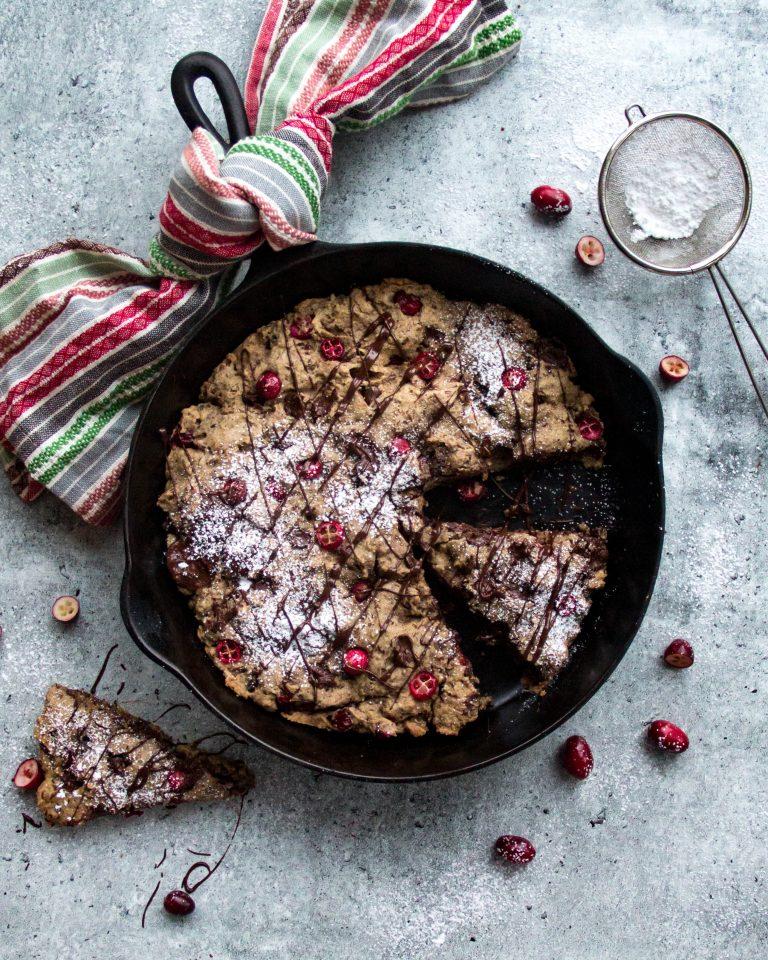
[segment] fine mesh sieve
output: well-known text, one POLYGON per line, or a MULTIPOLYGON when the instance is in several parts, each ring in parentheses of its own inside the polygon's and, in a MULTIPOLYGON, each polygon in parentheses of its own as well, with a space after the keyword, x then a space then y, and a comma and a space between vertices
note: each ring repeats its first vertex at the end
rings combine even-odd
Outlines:
POLYGON ((751 181, 746 161, 729 136, 710 121, 691 114, 671 112, 649 115, 637 104, 624 111, 629 126, 608 151, 600 173, 598 191, 601 212, 608 233, 622 252, 643 267, 667 275, 691 274, 705 269, 709 271, 743 362, 764 412, 768 417, 768 406, 751 368, 733 316, 725 300, 725 286, 768 362, 768 350, 718 264, 739 240, 747 223, 751 207, 751 181), (652 237, 637 200, 646 190, 655 210, 663 209, 665 194, 654 186, 664 179, 679 176, 672 167, 677 157, 689 162, 696 175, 695 184, 684 182, 691 203, 698 206, 697 226, 693 229, 668 230, 668 239, 652 237), (637 111, 639 118, 633 120, 631 111, 637 111))

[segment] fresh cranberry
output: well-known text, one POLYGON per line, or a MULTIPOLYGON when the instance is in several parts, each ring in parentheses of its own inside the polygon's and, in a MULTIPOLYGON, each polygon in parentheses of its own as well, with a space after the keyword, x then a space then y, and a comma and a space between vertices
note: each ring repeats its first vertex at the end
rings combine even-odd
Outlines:
POLYGON ((334 520, 321 522, 315 529, 315 537, 316 541, 321 548, 328 551, 333 552, 337 551, 341 546, 345 539, 345 533, 344 528, 340 522, 334 520))
POLYGON ((291 337, 300 340, 306 340, 312 337, 313 331, 313 326, 314 314, 297 316, 295 320, 290 324, 289 331, 291 337))
POLYGON ((441 365, 439 358, 433 353, 429 351, 422 351, 414 357, 413 367, 418 376, 423 380, 428 382, 434 379, 440 371, 441 365))
POLYGON ((536 850, 532 843, 524 837, 512 835, 503 835, 498 838, 495 843, 495 850, 498 855, 508 862, 518 865, 530 863, 534 858, 536 854, 536 850))
POLYGON ((585 413, 580 416, 577 421, 577 425, 582 438, 590 442, 597 442, 602 436, 604 431, 604 427, 601 421, 595 416, 585 413))
POLYGON ((355 582, 352 587, 352 593, 355 599, 359 603, 363 603, 367 601, 372 594, 372 585, 366 580, 362 579, 355 582))
POLYGON ((273 478, 268 478, 265 484, 266 491, 273 499, 279 502, 283 502, 287 496, 287 491, 284 485, 275 479, 273 478))
POLYGON ((399 436, 395 436, 390 443, 389 449, 392 454, 396 456, 407 456, 411 449, 412 449, 411 444, 405 437, 399 436))
POLYGON ((276 399, 280 393, 282 385, 279 375, 274 370, 266 370, 260 375, 256 381, 254 390, 257 398, 262 401, 270 401, 276 399))
POLYGON ((605 250, 601 241, 597 238, 591 235, 587 235, 580 238, 576 247, 576 256, 583 265, 590 267, 595 267, 601 265, 605 259, 605 250))
POLYGON ((353 723, 353 717, 349 710, 342 708, 334 713, 331 717, 330 721, 334 728, 340 731, 346 731, 350 729, 353 723))
POLYGON ((323 472, 323 467, 321 461, 317 458, 310 458, 302 461, 298 465, 298 473, 301 479, 308 480, 314 480, 320 477, 323 472))
POLYGON ((535 208, 540 212, 552 215, 564 215, 569 213, 572 208, 571 199, 567 193, 561 189, 546 185, 542 185, 535 188, 531 193, 530 199, 535 208))
POLYGON ((568 617, 573 615, 576 611, 577 607, 577 602, 574 596, 568 593, 557 602, 557 611, 560 616, 568 617))
POLYGON ((238 642, 231 640, 223 640, 218 643, 216 647, 216 654, 219 661, 223 664, 235 664, 241 661, 242 657, 242 647, 238 642))
POLYGON ((437 691, 438 687, 438 682, 435 676, 427 671, 420 671, 413 676, 409 682, 409 689, 413 697, 418 701, 425 701, 433 698, 437 691))
POLYGON ((667 647, 663 655, 665 663, 669 666, 678 669, 684 669, 693 665, 694 661, 694 653, 692 645, 686 640, 682 639, 674 639, 667 647))
POLYGON ((195 903, 192 897, 183 890, 177 889, 169 892, 165 897, 163 902, 164 908, 168 913, 177 916, 186 916, 192 913, 195 908, 195 903))
POLYGON ((247 485, 245 480, 241 478, 228 478, 223 484, 221 490, 221 497, 228 505, 234 507, 240 504, 246 500, 248 493, 247 485))
POLYGON ((361 648, 352 648, 345 651, 343 659, 343 664, 345 672, 351 676, 356 676, 364 672, 368 669, 369 661, 369 656, 367 652, 361 648))
POLYGON ((346 353, 346 349, 344 343, 338 338, 325 338, 320 345, 320 351, 325 360, 334 360, 338 361, 343 359, 346 353))
POLYGON ((403 290, 398 290, 393 297, 394 302, 403 314, 409 316, 414 316, 421 312, 423 304, 421 300, 418 296, 410 294, 403 290))
POLYGON ((689 364, 681 357, 674 355, 668 355, 661 359, 659 366, 659 371, 663 379, 669 382, 679 382, 687 377, 690 371, 689 364))
POLYGON ((507 389, 514 392, 521 390, 526 386, 528 378, 525 370, 518 367, 509 367, 504 370, 501 377, 502 385, 507 389))
POLYGON ((567 772, 578 779, 586 779, 592 771, 594 764, 593 756, 590 746, 584 737, 573 735, 565 741, 561 755, 563 765, 567 772))
POLYGON ((54 619, 59 622, 64 623, 68 623, 74 621, 78 616, 80 612, 80 604, 78 599, 73 596, 65 595, 57 598, 53 603, 51 612, 54 619))
POLYGON ((15 773, 13 779, 13 783, 17 788, 25 790, 32 790, 37 788, 44 778, 44 774, 40 762, 35 758, 30 758, 25 760, 20 764, 15 773))
POLYGON ((184 770, 174 769, 168 772, 167 780, 168 788, 175 792, 182 792, 187 788, 190 782, 189 776, 184 770))
POLYGON ((487 486, 478 480, 463 482, 458 486, 457 491, 459 497, 463 502, 468 503, 476 502, 484 498, 487 494, 487 486))
POLYGON ((684 752, 689 746, 689 738, 681 728, 666 720, 654 720, 648 728, 648 740, 661 750, 676 753, 684 752))

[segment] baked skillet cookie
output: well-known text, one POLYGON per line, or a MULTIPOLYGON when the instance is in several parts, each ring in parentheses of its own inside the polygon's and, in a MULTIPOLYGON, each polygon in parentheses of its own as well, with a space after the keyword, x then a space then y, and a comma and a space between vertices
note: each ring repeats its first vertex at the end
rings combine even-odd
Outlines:
MULTIPOLYGON (((167 484, 159 502, 168 519, 168 568, 197 618, 199 639, 235 693, 293 721, 322 728, 390 735, 458 732, 488 704, 456 633, 448 626, 424 576, 425 558, 451 587, 444 558, 457 555, 456 539, 426 528, 424 492, 438 485, 459 485, 459 493, 471 500, 480 478, 518 462, 568 458, 599 464, 603 450, 602 425, 589 396, 575 384, 573 365, 561 347, 540 337, 526 320, 502 307, 450 301, 430 287, 394 278, 343 296, 306 300, 285 316, 257 330, 219 365, 168 439, 167 484)), ((526 594, 506 618, 510 658, 522 658, 547 681, 565 664, 570 643, 589 605, 590 592, 603 584, 605 557, 603 533, 588 531, 570 542, 533 532, 538 562, 524 556, 526 594), (585 538, 603 546, 589 555, 590 575, 578 583, 559 573, 564 562, 569 569, 585 538), (525 625, 527 640, 516 637, 515 618, 525 625), (558 656, 549 656, 548 637, 557 639, 558 656), (571 595, 577 595, 578 617, 569 612, 571 595)), ((462 580, 481 579, 489 557, 473 547, 462 552, 462 580)), ((478 616, 488 615, 475 597, 456 591, 478 616)), ((510 573, 509 588, 521 592, 522 579, 510 573)))

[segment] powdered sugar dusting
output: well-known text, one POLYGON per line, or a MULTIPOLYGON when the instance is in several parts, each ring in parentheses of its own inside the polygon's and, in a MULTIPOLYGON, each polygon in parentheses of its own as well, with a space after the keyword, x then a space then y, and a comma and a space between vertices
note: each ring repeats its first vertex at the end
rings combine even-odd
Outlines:
MULTIPOLYGON (((569 395, 567 361, 553 354, 542 363, 543 345, 525 321, 501 307, 448 302, 434 292, 402 293, 407 281, 387 281, 375 291, 311 303, 321 336, 340 344, 338 357, 320 349, 313 338, 280 337, 280 323, 253 336, 214 375, 209 396, 218 402, 188 410, 182 423, 188 442, 171 453, 172 524, 176 537, 170 566, 182 587, 192 594, 204 641, 249 692, 266 691, 282 706, 282 676, 297 681, 289 696, 318 698, 318 686, 340 688, 340 656, 358 622, 359 608, 350 592, 357 577, 371 575, 376 582, 413 583, 424 575, 411 547, 424 522, 422 492, 425 482, 448 482, 489 469, 493 448, 525 456, 549 448, 569 452, 580 441, 568 403, 588 403, 573 384, 569 395), (268 369, 280 382, 279 392, 267 398, 254 389, 268 369), (558 413, 541 417, 543 440, 538 434, 540 407, 558 413), (434 367, 425 373, 418 361, 429 356, 434 367), (392 313, 408 320, 400 329, 392 313)), ((455 636, 443 625, 425 584, 418 612, 422 629, 435 626, 433 642, 442 658, 455 656, 455 636)), ((390 622, 378 614, 362 627, 356 640, 375 644, 390 622)), ((474 695, 474 710, 478 701, 473 677, 464 695, 474 695)), ((397 616, 386 644, 397 642, 397 616)), ((404 669, 393 654, 386 669, 404 669)))
MULTIPOLYGON (((318 524, 334 520, 342 525, 346 544, 367 531, 390 538, 403 514, 403 502, 417 490, 420 480, 417 452, 382 451, 370 441, 359 446, 364 454, 354 458, 339 437, 330 437, 317 457, 320 431, 306 421, 284 421, 272 424, 250 451, 226 452, 210 473, 210 490, 197 491, 184 510, 183 526, 191 559, 203 561, 232 580, 241 595, 240 629, 248 639, 247 658, 274 670, 283 669, 276 660, 285 660, 293 668, 301 657, 321 658, 331 647, 340 630, 354 621, 358 608, 348 589, 329 584, 329 569, 314 538, 318 524), (236 510, 217 493, 231 476, 245 480, 249 498, 236 510), (318 475, 306 480, 301 474, 302 463, 320 461, 318 475), (283 492, 279 499, 274 496, 275 487, 283 492)), ((352 437, 353 446, 362 442, 352 437)))

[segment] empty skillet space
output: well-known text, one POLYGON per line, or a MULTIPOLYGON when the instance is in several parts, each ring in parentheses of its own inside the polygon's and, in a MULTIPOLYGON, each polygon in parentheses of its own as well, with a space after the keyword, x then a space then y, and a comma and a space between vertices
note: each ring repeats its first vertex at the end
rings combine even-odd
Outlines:
MULTIPOLYGON (((135 436, 129 465, 125 522, 128 562, 123 595, 123 612, 129 629, 145 651, 179 675, 207 704, 247 736, 287 757, 340 775, 392 779, 445 776, 488 763, 524 747, 560 723, 597 689, 621 658, 639 624, 653 584, 662 538, 663 505, 659 464, 660 414, 650 386, 631 366, 611 352, 568 307, 532 283, 492 263, 459 252, 410 244, 381 244, 331 248, 319 245, 269 258, 262 268, 276 271, 261 279, 251 277, 220 311, 195 332, 169 366, 145 410, 135 436), (224 357, 258 326, 278 318, 302 299, 346 292, 358 285, 375 283, 392 275, 430 284, 450 298, 501 303, 528 317, 542 334, 560 338, 576 365, 579 382, 594 395, 605 421, 609 466, 600 482, 579 485, 585 522, 596 522, 608 487, 615 512, 611 526, 607 588, 596 598, 571 666, 544 699, 521 694, 516 670, 493 681, 494 707, 455 739, 433 735, 413 740, 403 736, 392 743, 301 728, 238 698, 229 691, 195 639, 196 623, 164 566, 165 534, 156 500, 163 487, 165 454, 158 430, 174 426, 183 408, 197 401, 201 384, 224 357)), ((554 509, 543 498, 541 510, 554 509)))

